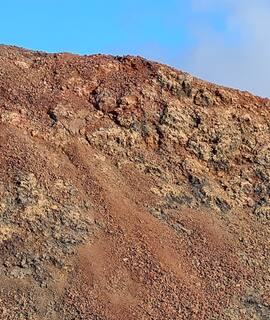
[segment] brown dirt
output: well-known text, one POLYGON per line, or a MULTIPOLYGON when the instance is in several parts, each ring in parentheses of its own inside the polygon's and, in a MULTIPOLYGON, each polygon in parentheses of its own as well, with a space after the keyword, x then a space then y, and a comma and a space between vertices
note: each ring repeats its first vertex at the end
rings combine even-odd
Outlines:
POLYGON ((270 101, 247 93, 207 83, 172 68, 137 57, 83 56, 34 52, 14 47, 0 46, 0 246, 1 250, 0 267, 0 319, 75 319, 111 320, 132 319, 219 319, 270 319, 269 275, 270 159, 270 101))

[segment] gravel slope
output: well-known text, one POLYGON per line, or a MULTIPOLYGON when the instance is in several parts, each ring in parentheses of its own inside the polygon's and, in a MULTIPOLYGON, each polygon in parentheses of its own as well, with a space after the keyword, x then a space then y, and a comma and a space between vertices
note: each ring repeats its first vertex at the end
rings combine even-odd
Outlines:
POLYGON ((33 52, 14 47, 0 46, 0 259, 0 319, 68 319, 120 320, 125 319, 219 319, 270 319, 269 235, 270 199, 270 101, 250 94, 204 82, 189 75, 166 66, 137 57, 87 56, 33 52))

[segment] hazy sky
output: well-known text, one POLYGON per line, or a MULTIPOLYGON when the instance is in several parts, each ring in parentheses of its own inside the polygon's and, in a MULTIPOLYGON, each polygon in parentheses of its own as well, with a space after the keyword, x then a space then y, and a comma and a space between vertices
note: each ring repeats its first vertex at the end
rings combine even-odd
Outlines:
POLYGON ((270 0, 136 0, 131 1, 117 0, 106 1, 98 0, 50 0, 44 1, 24 0, 9 0, 1 4, 0 35, 0 43, 16 45, 32 49, 44 50, 50 52, 69 51, 82 54, 104 53, 141 55, 147 58, 160 61, 191 73, 207 80, 233 87, 251 91, 257 94, 270 97, 270 0))
POLYGON ((193 26, 197 41, 196 46, 190 49, 185 55, 183 66, 190 72, 212 81, 231 86, 248 90, 263 96, 270 97, 270 0, 193 0, 194 10, 202 15, 209 13, 215 15, 220 13, 222 26, 219 28, 213 27, 211 20, 204 19, 203 23, 194 21, 193 26))

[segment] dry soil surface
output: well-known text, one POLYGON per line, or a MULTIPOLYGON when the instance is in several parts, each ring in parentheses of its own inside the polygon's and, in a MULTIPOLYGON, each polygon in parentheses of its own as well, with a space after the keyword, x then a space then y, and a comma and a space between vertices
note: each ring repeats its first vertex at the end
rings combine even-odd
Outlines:
POLYGON ((202 319, 221 320, 270 320, 269 231, 270 205, 270 101, 247 93, 207 83, 172 68, 137 57, 87 56, 33 52, 14 47, 0 46, 0 291, 0 319, 23 320, 138 320, 198 320, 202 319))

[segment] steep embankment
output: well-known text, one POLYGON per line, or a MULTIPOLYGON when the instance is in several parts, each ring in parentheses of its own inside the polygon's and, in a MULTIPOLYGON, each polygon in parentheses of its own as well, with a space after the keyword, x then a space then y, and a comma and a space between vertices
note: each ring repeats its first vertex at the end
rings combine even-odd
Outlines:
POLYGON ((82 57, 69 54, 49 54, 33 52, 11 47, 0 46, 0 200, 0 244, 1 248, 0 269, 0 319, 97 319, 101 320, 142 319, 269 319, 270 311, 269 281, 270 153, 270 100, 204 82, 171 68, 136 57, 86 56, 82 57))

